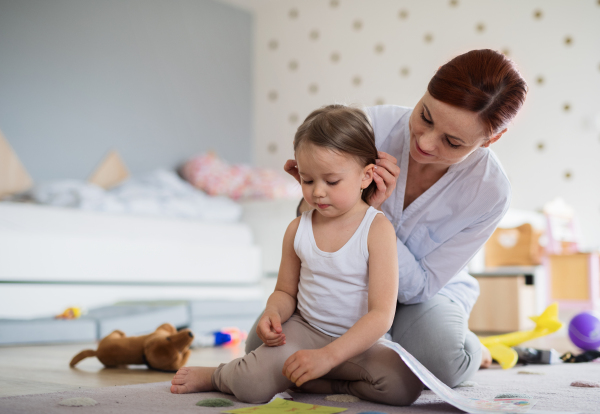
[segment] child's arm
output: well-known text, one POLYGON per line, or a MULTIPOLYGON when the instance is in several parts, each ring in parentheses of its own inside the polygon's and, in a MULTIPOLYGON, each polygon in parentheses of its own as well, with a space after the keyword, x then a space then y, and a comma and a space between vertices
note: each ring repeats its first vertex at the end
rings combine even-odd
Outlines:
POLYGON ((260 339, 268 346, 277 346, 285 344, 285 336, 282 332, 281 324, 288 320, 295 310, 300 271, 300 260, 296 254, 294 248, 294 241, 300 220, 300 216, 291 222, 286 231, 283 242, 282 251, 282 257, 275 290, 270 296, 267 302, 266 308, 257 326, 257 333, 260 339))
POLYGON ((312 379, 318 378, 324 375, 334 367, 365 351, 369 348, 388 331, 392 324, 396 307, 398 283, 398 262, 396 250, 396 235, 392 224, 383 216, 377 215, 372 224, 368 235, 369 268, 368 313, 361 318, 343 335, 323 348, 315 350, 302 350, 295 353, 284 363, 283 374, 298 386, 312 379))

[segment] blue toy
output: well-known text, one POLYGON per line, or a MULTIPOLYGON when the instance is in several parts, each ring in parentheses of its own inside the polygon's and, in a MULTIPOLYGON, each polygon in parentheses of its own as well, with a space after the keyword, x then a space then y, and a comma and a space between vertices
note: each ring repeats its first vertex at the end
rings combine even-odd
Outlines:
POLYGON ((583 312, 578 314, 570 321, 568 333, 571 340, 576 346, 583 350, 595 350, 600 348, 600 318, 597 314, 590 312, 583 312))

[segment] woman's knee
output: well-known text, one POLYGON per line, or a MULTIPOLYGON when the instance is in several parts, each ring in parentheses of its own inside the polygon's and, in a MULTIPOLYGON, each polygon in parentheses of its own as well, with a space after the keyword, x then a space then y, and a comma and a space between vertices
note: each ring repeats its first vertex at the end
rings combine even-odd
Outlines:
POLYGON ((405 306, 398 310, 392 331, 393 340, 402 346, 417 359, 439 379, 448 386, 453 387, 470 377, 479 368, 481 357, 480 343, 476 336, 468 330, 467 323, 468 317, 457 304, 446 298, 439 296, 427 303, 405 306))

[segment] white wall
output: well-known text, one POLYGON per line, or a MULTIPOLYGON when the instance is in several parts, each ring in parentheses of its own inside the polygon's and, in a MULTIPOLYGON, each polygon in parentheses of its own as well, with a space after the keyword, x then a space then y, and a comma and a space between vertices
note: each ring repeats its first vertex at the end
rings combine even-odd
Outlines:
POLYGON ((413 106, 423 94, 430 78, 438 67, 456 55, 474 48, 490 48, 506 52, 517 63, 530 86, 527 102, 506 135, 493 148, 500 157, 513 185, 513 208, 537 209, 556 196, 562 196, 576 208, 588 246, 600 246, 600 3, 596 0, 454 0, 397 1, 385 0, 265 0, 245 1, 227 0, 253 10, 255 16, 254 73, 255 125, 254 158, 258 165, 281 168, 288 157, 292 157, 292 142, 295 129, 309 112, 322 105, 337 102, 371 105, 382 103, 413 106), (340 60, 331 59, 336 53, 340 60))
POLYGON ((85 179, 110 149, 118 149, 133 174, 161 167, 171 167, 200 152, 212 149, 231 162, 251 162, 252 140, 252 17, 249 12, 210 0, 0 0, 0 128, 35 181, 70 178, 85 179))

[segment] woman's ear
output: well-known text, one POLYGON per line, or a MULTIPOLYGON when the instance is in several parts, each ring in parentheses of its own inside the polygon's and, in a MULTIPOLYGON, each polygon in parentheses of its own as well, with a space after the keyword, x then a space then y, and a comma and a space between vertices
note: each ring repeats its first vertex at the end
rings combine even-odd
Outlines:
POLYGON ((373 174, 374 172, 374 164, 370 164, 363 168, 363 176, 361 186, 362 189, 365 189, 370 185, 374 178, 373 174))
POLYGON ((486 148, 490 146, 492 144, 499 140, 502 135, 506 132, 507 132, 507 128, 505 128, 505 129, 498 133, 494 135, 489 139, 482 144, 482 147, 486 148))

